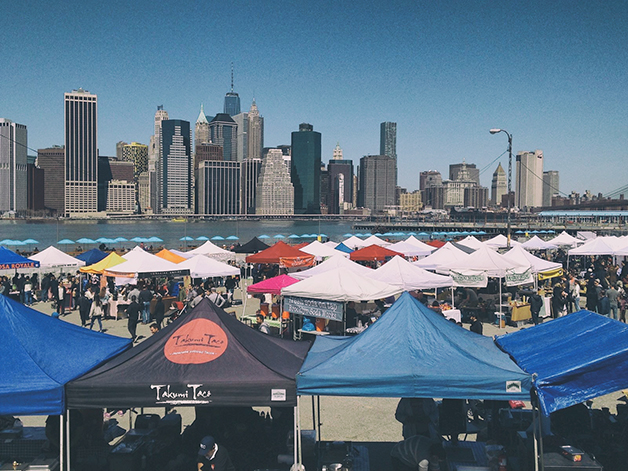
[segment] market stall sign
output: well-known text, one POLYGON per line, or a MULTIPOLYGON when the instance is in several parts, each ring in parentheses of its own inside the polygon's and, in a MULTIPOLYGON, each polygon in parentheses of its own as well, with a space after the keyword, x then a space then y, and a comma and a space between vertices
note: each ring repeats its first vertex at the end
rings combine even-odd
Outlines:
POLYGON ((296 314, 312 317, 323 318, 336 321, 343 321, 343 303, 339 302, 297 297, 291 297, 289 296, 284 298, 284 310, 296 314))
POLYGON ((470 287, 474 287, 485 288, 488 283, 488 277, 486 271, 472 271, 463 273, 450 270, 450 275, 454 282, 454 286, 470 287))

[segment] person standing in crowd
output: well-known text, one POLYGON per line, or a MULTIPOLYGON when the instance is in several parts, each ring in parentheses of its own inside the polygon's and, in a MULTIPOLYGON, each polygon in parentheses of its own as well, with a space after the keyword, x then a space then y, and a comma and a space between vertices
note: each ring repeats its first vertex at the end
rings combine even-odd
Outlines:
POLYGON ((225 281, 225 286, 227 297, 227 302, 232 303, 233 301, 233 297, 234 293, 237 283, 236 277, 234 276, 229 276, 225 281))
POLYGON ((163 321, 165 314, 165 306, 161 294, 156 294, 156 302, 153 315, 155 323, 156 323, 159 329, 161 329, 163 321))
POLYGON ((435 401, 431 398, 401 398, 398 404, 395 414, 395 419, 403 424, 402 432, 404 439, 417 435, 421 435, 425 437, 434 439, 438 438, 438 421, 439 423, 438 410, 435 401))
POLYGON ((600 293, 601 293, 597 305, 598 313, 605 316, 610 317, 611 309, 609 299, 606 294, 606 290, 602 289, 600 293))
POLYGON ((572 301, 573 305, 573 312, 576 312, 580 310, 580 291, 581 289, 579 280, 572 275, 570 285, 570 297, 572 301))
POLYGON ((97 293, 94 297, 90 310, 89 315, 91 321, 90 326, 90 330, 92 330, 95 321, 98 321, 99 327, 99 332, 102 332, 103 328, 102 327, 103 307, 100 296, 97 293))
POLYGON ((30 277, 26 277, 24 280, 23 290, 24 292, 24 304, 29 307, 32 303, 32 283, 30 277))
POLYGON ((539 315, 540 311, 543 306, 543 298, 541 295, 541 290, 538 290, 538 292, 533 292, 530 296, 530 305, 531 315, 534 325, 539 325, 539 315))
POLYGON ((609 302, 610 317, 616 320, 620 320, 618 309, 619 307, 619 292, 616 288, 617 282, 614 284, 610 285, 609 289, 605 291, 609 302))
POLYGON ((92 301, 87 296, 85 291, 79 298, 79 313, 81 321, 81 325, 86 328, 87 322, 89 319, 92 301))
POLYGON ((475 313, 471 313, 470 316, 471 325, 469 330, 480 335, 483 335, 483 326, 481 322, 477 318, 475 313))
POLYGON ((136 332, 140 314, 141 308, 140 304, 138 303, 135 294, 131 298, 131 303, 127 306, 126 311, 128 318, 128 322, 127 327, 129 332, 131 336, 132 341, 135 342, 137 338, 136 332))
POLYGON ((589 278, 587 282, 586 297, 587 301, 586 306, 589 311, 593 312, 597 312, 597 308, 598 294, 596 286, 596 281, 592 272, 589 272, 589 278))
POLYGON ((209 300, 219 307, 223 307, 224 306, 226 301, 225 300, 217 291, 215 287, 211 287, 211 293, 208 297, 209 300))
POLYGON ((47 275, 44 275, 41 281, 41 299, 43 302, 47 302, 49 297, 50 280, 51 280, 50 274, 45 274, 47 275))
POLYGON ((142 323, 147 325, 150 321, 150 305, 153 295, 152 291, 149 289, 148 284, 145 284, 139 294, 139 300, 143 308, 142 311, 142 323))

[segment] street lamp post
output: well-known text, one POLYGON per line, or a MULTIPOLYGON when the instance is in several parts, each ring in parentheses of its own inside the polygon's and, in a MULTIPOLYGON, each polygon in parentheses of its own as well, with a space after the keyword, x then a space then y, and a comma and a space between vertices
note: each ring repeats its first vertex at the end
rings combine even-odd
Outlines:
POLYGON ((504 132, 508 137, 508 149, 509 155, 508 172, 507 205, 507 248, 510 249, 511 239, 511 193, 512 171, 512 135, 503 129, 494 128, 489 131, 492 134, 496 134, 500 132, 504 132))

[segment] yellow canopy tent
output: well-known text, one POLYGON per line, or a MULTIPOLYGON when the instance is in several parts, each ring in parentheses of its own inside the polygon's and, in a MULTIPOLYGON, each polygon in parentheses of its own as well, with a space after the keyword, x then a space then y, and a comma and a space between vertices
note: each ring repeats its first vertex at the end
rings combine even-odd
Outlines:
POLYGON ((178 255, 164 248, 159 252, 155 255, 159 257, 169 261, 177 264, 186 260, 185 258, 178 255))
POLYGON ((79 268, 82 273, 101 274, 107 269, 120 264, 127 260, 114 252, 113 252, 102 260, 92 265, 79 268))

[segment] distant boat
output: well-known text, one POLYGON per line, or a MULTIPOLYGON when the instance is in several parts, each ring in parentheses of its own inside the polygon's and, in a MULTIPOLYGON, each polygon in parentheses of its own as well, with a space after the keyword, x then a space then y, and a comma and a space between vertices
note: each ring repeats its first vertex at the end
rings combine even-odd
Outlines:
POLYGON ((173 222, 182 223, 187 222, 187 218, 179 217, 175 218, 172 218, 171 221, 173 222))

